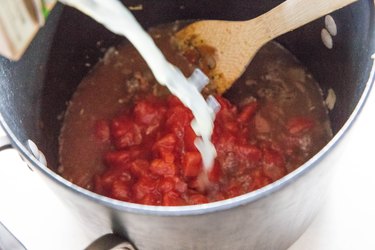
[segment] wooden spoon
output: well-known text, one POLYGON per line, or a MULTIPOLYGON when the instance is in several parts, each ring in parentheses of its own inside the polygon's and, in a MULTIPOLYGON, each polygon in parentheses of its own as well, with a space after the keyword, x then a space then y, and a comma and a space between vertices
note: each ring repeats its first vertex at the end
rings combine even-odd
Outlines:
POLYGON ((208 74, 211 79, 215 89, 220 95, 224 92, 239 78, 259 49, 265 44, 271 40, 283 34, 292 30, 354 2, 358 0, 287 0, 265 14, 247 21, 226 21, 210 20, 196 22, 179 31, 176 35, 177 41, 183 51, 188 48, 211 47, 215 49, 214 56, 216 62, 214 67, 209 70, 208 74))

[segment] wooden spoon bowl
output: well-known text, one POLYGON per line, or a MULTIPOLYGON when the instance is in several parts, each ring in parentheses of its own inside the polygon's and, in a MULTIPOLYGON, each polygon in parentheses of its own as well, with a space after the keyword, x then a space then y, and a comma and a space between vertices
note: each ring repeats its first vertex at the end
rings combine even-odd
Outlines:
POLYGON ((212 47, 215 51, 215 67, 209 70, 208 74, 211 79, 211 83, 218 94, 224 93, 239 78, 259 49, 268 42, 281 35, 304 25, 316 19, 352 3, 358 0, 287 0, 265 14, 247 21, 221 21, 215 20, 199 21, 194 23, 179 31, 176 35, 177 40, 182 50, 192 47, 198 47, 203 45, 212 47))

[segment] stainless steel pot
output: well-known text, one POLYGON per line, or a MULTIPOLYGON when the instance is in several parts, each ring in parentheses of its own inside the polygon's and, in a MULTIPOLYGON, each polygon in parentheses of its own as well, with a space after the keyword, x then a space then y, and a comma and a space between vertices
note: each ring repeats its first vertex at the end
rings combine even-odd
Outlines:
MULTIPOLYGON (((361 0, 356 3, 332 14, 338 29, 338 35, 333 37, 333 49, 326 48, 321 41, 321 31, 324 26, 324 19, 320 19, 277 39, 308 67, 320 84, 325 94, 330 87, 335 91, 337 102, 330 115, 335 136, 319 153, 298 169, 281 179, 259 190, 228 200, 202 205, 179 207, 158 207, 133 204, 113 200, 93 193, 72 184, 55 173, 58 162, 58 148, 57 139, 61 124, 61 115, 80 80, 88 71, 87 63, 94 65, 103 54, 104 49, 122 40, 87 17, 71 9, 57 6, 21 61, 14 63, 0 57, 0 122, 14 147, 28 163, 71 208, 72 213, 78 213, 89 232, 96 235, 114 232, 128 239, 139 249, 284 249, 291 245, 304 231, 313 219, 325 197, 325 192, 335 168, 335 161, 340 155, 340 149, 345 143, 345 134, 354 121, 366 98, 374 80, 373 62, 371 56, 375 50, 374 23, 374 1, 361 0), (34 154, 26 142, 30 139, 35 142, 47 158, 48 169, 42 162, 34 148, 34 154)), ((228 1, 222 0, 212 1, 204 0, 198 1, 164 0, 160 1, 125 1, 125 5, 142 4, 144 10, 133 12, 145 27, 181 19, 219 19, 242 20, 254 17, 277 5, 280 1, 244 0, 228 1)))

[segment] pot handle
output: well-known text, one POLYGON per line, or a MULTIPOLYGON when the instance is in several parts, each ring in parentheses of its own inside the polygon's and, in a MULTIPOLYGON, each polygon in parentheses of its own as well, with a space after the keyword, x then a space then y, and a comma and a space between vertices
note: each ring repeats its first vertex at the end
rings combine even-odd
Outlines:
POLYGON ((122 237, 118 235, 114 234, 107 234, 103 236, 102 236, 89 245, 85 250, 136 250, 136 248, 129 242, 122 237))
POLYGON ((0 151, 2 151, 6 149, 12 148, 11 142, 10 141, 8 137, 4 135, 0 135, 0 151))

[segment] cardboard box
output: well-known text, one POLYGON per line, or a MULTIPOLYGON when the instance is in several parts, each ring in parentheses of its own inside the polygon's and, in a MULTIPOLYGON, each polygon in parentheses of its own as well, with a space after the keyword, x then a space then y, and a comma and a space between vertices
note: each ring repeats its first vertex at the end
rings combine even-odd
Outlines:
POLYGON ((1 0, 0 13, 0 55, 4 56, 12 60, 18 60, 23 54, 41 26, 43 26, 50 10, 51 10, 57 1, 58 0, 1 0))

